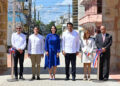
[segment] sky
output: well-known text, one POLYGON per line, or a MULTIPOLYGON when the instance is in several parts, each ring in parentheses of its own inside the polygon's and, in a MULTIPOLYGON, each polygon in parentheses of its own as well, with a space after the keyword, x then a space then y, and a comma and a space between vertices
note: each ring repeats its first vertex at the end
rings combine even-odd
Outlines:
POLYGON ((72 0, 32 0, 32 15, 34 11, 33 12, 34 6, 34 2, 36 7, 37 13, 37 15, 39 10, 40 14, 40 17, 42 18, 40 18, 42 22, 45 22, 43 23, 47 24, 52 21, 54 21, 58 19, 59 19, 59 17, 63 15, 68 13, 69 11, 69 4, 71 7, 70 11, 71 9, 71 14, 72 12, 72 0))

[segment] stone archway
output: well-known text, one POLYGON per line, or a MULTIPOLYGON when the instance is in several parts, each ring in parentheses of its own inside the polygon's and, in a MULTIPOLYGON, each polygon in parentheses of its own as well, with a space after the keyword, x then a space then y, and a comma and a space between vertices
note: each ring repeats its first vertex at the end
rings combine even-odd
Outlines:
POLYGON ((8 1, 6 0, 0 0, 0 70, 3 70, 7 68, 7 52, 6 54, 7 48, 7 13, 8 1))

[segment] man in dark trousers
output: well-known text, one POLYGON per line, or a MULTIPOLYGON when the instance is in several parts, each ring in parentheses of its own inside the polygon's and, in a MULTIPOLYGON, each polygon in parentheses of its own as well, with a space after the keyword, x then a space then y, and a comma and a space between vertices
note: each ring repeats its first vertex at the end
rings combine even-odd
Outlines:
POLYGON ((20 74, 19 79, 24 80, 23 75, 23 68, 24 56, 24 52, 26 45, 26 37, 22 32, 22 28, 19 24, 16 28, 16 33, 13 33, 12 36, 11 40, 12 44, 12 46, 15 50, 14 57, 14 68, 15 76, 15 80, 18 80, 18 66, 17 68, 18 64, 18 60, 19 61, 20 67, 20 71, 19 76, 20 74))
POLYGON ((65 66, 66 76, 66 80, 69 80, 70 75, 69 72, 70 63, 71 63, 72 69, 72 80, 75 81, 76 73, 76 55, 80 54, 79 53, 80 44, 79 41, 79 37, 78 33, 74 30, 73 29, 73 24, 71 23, 67 23, 67 29, 64 33, 63 31, 62 40, 62 46, 63 54, 65 57, 65 66))
POLYGON ((99 68, 100 72, 99 70, 99 80, 108 80, 109 76, 109 72, 110 60, 110 48, 112 44, 112 36, 110 34, 106 33, 106 29, 105 26, 101 26, 100 28, 101 32, 101 34, 98 34, 96 37, 96 45, 98 49, 102 49, 102 52, 100 56, 100 61, 99 66, 100 64, 99 68))

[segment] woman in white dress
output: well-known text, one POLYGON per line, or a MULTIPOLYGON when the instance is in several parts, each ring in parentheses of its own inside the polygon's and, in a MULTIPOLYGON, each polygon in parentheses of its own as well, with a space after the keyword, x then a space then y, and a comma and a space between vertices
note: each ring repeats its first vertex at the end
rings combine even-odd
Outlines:
POLYGON ((92 64, 94 57, 93 59, 93 55, 94 43, 95 43, 93 39, 91 38, 90 37, 90 31, 88 30, 87 29, 84 33, 83 41, 82 39, 81 41, 82 55, 82 62, 84 65, 84 76, 83 80, 88 80, 86 79, 90 80, 91 66, 91 62, 92 64), (87 75, 88 73, 88 77, 87 75))

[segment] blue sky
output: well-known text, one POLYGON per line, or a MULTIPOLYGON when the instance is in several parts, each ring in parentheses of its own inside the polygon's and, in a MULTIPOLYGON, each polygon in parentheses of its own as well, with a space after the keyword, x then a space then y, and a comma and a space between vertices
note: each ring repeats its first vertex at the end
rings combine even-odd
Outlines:
MULTIPOLYGON (((33 4, 32 5, 32 14, 33 12, 34 2, 35 2, 37 13, 39 10, 41 19, 45 24, 47 24, 51 21, 57 20, 59 17, 67 13, 68 13, 68 5, 70 4, 72 6, 72 0, 32 0, 33 4)), ((72 12, 72 7, 71 8, 71 14, 72 12)))

